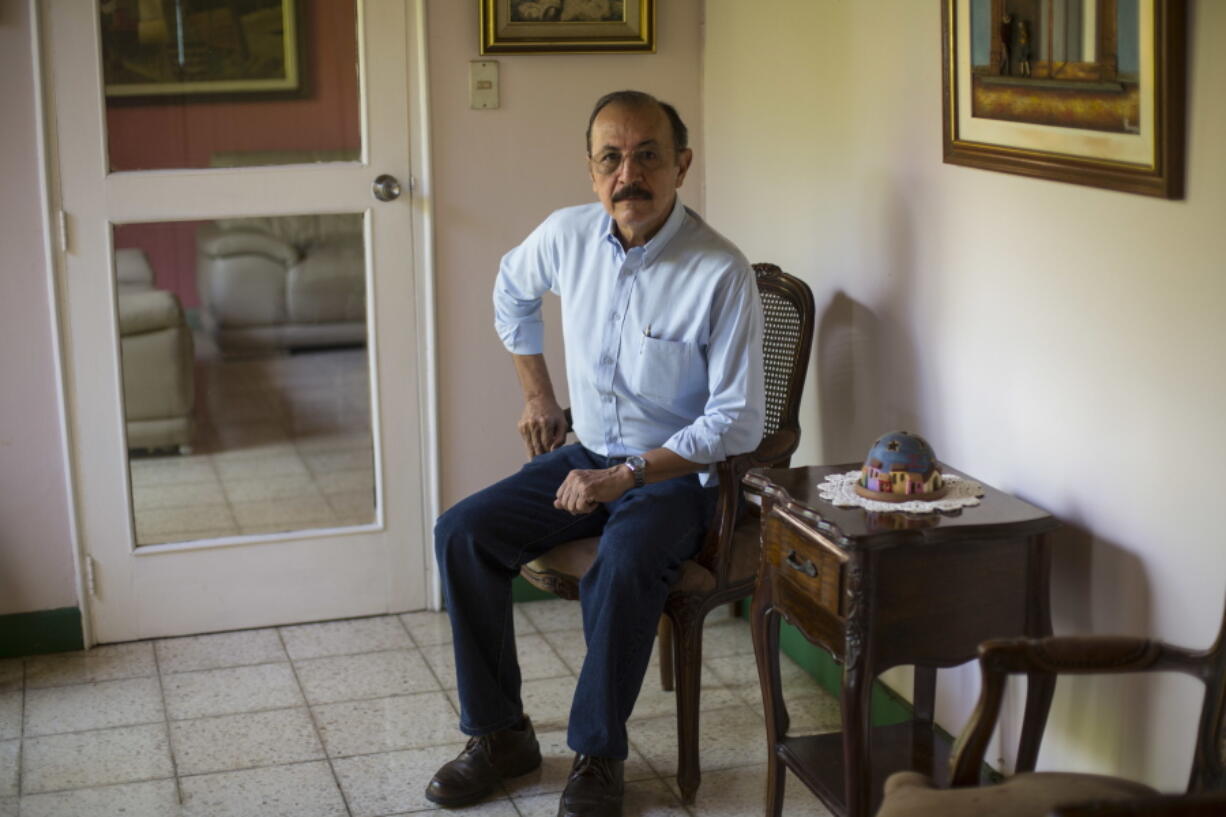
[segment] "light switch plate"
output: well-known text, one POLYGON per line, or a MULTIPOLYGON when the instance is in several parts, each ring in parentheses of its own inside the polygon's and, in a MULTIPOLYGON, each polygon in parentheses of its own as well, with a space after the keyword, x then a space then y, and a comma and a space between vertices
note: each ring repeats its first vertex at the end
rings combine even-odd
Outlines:
POLYGON ((475 109, 495 109, 499 107, 499 75, 498 62, 485 60, 470 61, 470 108, 475 109))

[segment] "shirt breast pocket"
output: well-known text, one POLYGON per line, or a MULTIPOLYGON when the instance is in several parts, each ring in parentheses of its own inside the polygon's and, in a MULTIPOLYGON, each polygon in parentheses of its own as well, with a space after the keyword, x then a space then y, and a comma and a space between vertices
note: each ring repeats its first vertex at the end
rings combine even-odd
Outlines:
POLYGON ((661 405, 672 407, 686 403, 705 387, 705 370, 698 345, 692 342, 667 340, 643 336, 640 345, 638 364, 635 374, 634 387, 639 394, 661 405))

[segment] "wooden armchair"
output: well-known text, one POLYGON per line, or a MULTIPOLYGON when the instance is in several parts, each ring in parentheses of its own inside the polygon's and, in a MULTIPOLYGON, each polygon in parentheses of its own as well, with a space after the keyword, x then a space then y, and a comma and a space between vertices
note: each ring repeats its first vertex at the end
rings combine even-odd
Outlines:
MULTIPOLYGON (((676 688, 678 728, 678 782, 684 802, 692 802, 700 781, 698 746, 703 621, 709 611, 724 603, 740 600, 751 594, 756 576, 760 540, 757 516, 742 513, 741 479, 751 467, 786 466, 800 439, 798 412, 813 336, 814 302, 809 286, 770 263, 753 265, 764 312, 764 360, 766 395, 766 420, 763 440, 755 451, 733 457, 718 464, 719 500, 700 552, 684 564, 669 594, 660 628, 661 675, 664 689, 676 688)), ((567 599, 579 599, 579 581, 595 559, 599 539, 591 538, 565 543, 523 567, 520 574, 534 586, 567 599)))
POLYGON ((1226 617, 1214 644, 1208 651, 1195 651, 1152 640, 1129 637, 1059 637, 987 641, 980 648, 979 660, 983 683, 978 705, 953 751, 950 789, 935 789, 929 779, 914 772, 896 773, 885 782, 885 797, 876 817, 979 817, 1046 817, 1051 814, 1075 817, 1165 814, 1182 816, 1226 814, 1226 617), (1008 674, 1095 674, 1143 672, 1170 671, 1186 673, 1202 681, 1206 688, 1187 794, 1179 797, 1159 796, 1153 789, 1133 781, 1098 775, 1050 772, 1019 773, 996 785, 978 786, 984 756, 998 717, 1008 674))

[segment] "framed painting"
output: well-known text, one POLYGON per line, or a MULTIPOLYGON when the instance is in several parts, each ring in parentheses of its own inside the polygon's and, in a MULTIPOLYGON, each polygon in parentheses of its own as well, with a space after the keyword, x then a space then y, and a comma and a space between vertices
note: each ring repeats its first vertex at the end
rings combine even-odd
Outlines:
POLYGON ((1182 198, 1184 166, 1186 9, 1184 0, 942 0, 944 162, 954 164, 1167 198, 1182 198))
POLYGON ((296 0, 101 0, 100 15, 105 93, 112 102, 127 99, 144 102, 168 101, 172 98, 229 98, 236 95, 295 96, 303 92, 299 18, 296 0))
POLYGON ((479 0, 480 6, 480 54, 512 53, 529 54, 562 53, 655 52, 655 0, 479 0))

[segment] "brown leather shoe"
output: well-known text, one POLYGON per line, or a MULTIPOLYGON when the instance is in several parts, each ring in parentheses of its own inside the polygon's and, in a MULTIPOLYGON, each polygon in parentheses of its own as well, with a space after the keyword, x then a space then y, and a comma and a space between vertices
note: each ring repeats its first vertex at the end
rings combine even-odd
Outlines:
POLYGON ((622 817, 624 783, 624 761, 587 755, 577 754, 559 805, 558 817, 622 817))
POLYGON ((526 715, 520 728, 502 730, 489 734, 470 738, 464 750, 456 758, 442 766, 428 784, 425 795, 428 800, 445 808, 456 808, 474 803, 489 794, 502 779, 519 776, 535 770, 541 763, 540 748, 530 720, 526 715))

